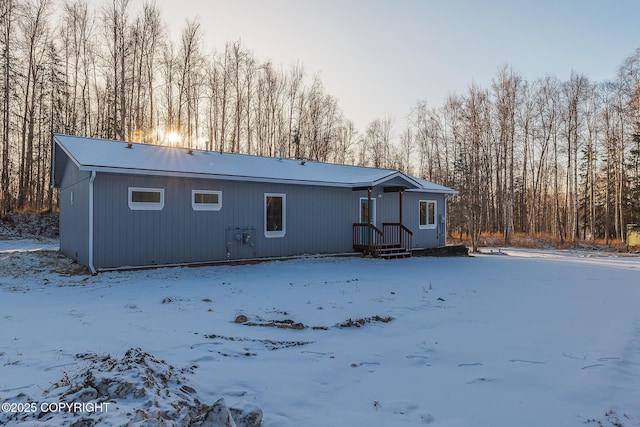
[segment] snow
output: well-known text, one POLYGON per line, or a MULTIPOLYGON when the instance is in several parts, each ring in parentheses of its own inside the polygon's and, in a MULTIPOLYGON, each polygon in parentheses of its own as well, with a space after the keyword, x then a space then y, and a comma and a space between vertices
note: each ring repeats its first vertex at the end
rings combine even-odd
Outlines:
MULTIPOLYGON (((103 273, 96 276, 82 275, 51 249, 37 251, 38 242, 0 241, 0 402, 46 403, 80 398, 80 392, 64 384, 80 381, 87 368, 96 369, 95 377, 141 381, 140 369, 98 370, 101 363, 114 366, 125 362, 132 348, 147 354, 147 368, 166 379, 166 390, 155 384, 159 409, 170 410, 168 399, 184 398, 210 405, 222 398, 231 408, 261 407, 264 426, 436 425, 441 426, 640 425, 640 257, 580 251, 501 249, 467 258, 415 258, 386 260, 351 257, 314 257, 249 265, 162 269, 103 273), (285 326, 302 323, 304 328, 285 326)), ((150 402, 138 394, 111 395, 109 411, 90 415, 102 425, 123 425, 150 402)), ((80 415, 61 411, 43 417, 25 416, 26 425, 68 424, 80 415)), ((0 424, 19 425, 3 411, 0 424)))
MULTIPOLYGON (((82 170, 91 170, 124 173, 145 173, 161 175, 171 175, 248 181, 277 182, 347 187, 375 185, 397 177, 404 179, 407 183, 408 187, 416 191, 427 191, 436 193, 455 194, 454 190, 406 175, 394 170, 289 159, 217 152, 213 151, 194 150, 189 154, 188 149, 145 144, 131 144, 132 149, 127 149, 127 143, 122 142, 71 136, 56 135, 55 140, 82 170)), ((57 177, 54 181, 57 185, 62 177, 57 177)))
POLYGON ((56 239, 43 239, 37 240, 27 238, 23 239, 0 240, 0 254, 30 251, 57 251, 59 248, 59 241, 56 239))

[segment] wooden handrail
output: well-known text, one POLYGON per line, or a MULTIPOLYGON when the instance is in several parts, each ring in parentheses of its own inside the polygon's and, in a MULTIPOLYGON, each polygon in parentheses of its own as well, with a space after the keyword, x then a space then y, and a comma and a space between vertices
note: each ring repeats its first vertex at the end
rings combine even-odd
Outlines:
POLYGON ((365 251, 366 254, 370 254, 374 256, 377 256, 384 241, 384 232, 372 224, 362 223, 353 223, 353 244, 354 248, 358 248, 365 251))
POLYGON ((405 224, 399 223, 383 223, 383 227, 386 226, 397 226, 401 228, 401 229, 409 234, 413 235, 413 232, 404 225, 405 224))
POLYGON ((412 247, 412 238, 413 232, 401 223, 383 223, 383 235, 385 244, 389 244, 398 245, 403 248, 408 252, 410 252, 412 247))
POLYGON ((372 224, 362 223, 353 223, 353 245, 354 249, 363 251, 366 254, 370 254, 375 257, 379 255, 383 246, 387 247, 392 246, 400 247, 406 252, 411 252, 413 232, 401 223, 382 223, 382 231, 372 224))

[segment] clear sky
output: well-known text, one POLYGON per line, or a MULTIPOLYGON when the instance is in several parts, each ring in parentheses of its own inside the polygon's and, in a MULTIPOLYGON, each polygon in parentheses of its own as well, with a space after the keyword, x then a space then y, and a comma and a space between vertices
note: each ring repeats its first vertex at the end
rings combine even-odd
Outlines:
POLYGON ((566 81, 573 69, 594 81, 614 79, 619 65, 640 46, 640 1, 630 0, 295 0, 155 0, 176 41, 187 19, 198 18, 204 31, 206 49, 222 51, 226 42, 239 40, 261 61, 271 60, 274 65, 287 68, 298 61, 304 65, 308 77, 319 74, 326 92, 336 97, 343 112, 361 131, 376 118, 394 117, 398 134, 402 129, 407 115, 419 100, 426 100, 430 107, 440 107, 449 93, 464 93, 472 82, 488 89, 500 66, 507 64, 529 81, 550 74, 566 81))

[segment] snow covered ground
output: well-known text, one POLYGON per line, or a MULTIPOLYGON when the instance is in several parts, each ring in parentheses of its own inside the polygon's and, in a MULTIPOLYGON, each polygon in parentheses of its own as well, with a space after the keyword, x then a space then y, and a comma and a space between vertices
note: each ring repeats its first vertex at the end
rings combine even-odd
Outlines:
POLYGON ((169 411, 171 398, 211 405, 221 397, 232 407, 257 406, 263 410, 263 426, 584 426, 640 426, 640 257, 573 251, 503 249, 467 258, 419 258, 383 260, 360 258, 311 258, 251 265, 161 269, 85 275, 46 243, 13 240, 0 242, 0 400, 3 404, 0 425, 66 425, 85 416, 104 425, 125 425, 137 411, 154 405, 169 411), (123 375, 133 386, 111 393, 109 399, 77 391, 110 377, 110 385, 123 375), (42 406, 62 401, 90 404, 110 403, 107 410, 86 406, 73 413, 60 409, 42 415, 42 406), (133 368, 141 363, 156 381, 133 368), (36 414, 10 412, 31 410, 26 404, 35 404, 36 414), (86 379, 91 368, 95 378, 86 379))

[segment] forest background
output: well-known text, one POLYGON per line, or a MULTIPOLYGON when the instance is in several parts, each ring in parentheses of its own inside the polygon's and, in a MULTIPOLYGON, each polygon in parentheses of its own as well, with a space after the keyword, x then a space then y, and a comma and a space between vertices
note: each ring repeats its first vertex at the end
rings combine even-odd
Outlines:
POLYGON ((203 29, 197 19, 187 21, 177 41, 172 41, 159 9, 151 0, 138 5, 129 0, 107 0, 102 4, 81 0, 55 3, 51 0, 0 0, 0 219, 17 210, 56 210, 56 194, 50 185, 52 133, 57 133, 239 153, 296 158, 395 169, 456 189, 460 194, 449 201, 449 233, 470 236, 475 250, 481 233, 499 233, 507 243, 516 232, 532 236, 547 235, 564 242, 601 240, 623 242, 627 223, 640 223, 640 50, 622 60, 611 81, 595 82, 574 70, 567 81, 549 75, 528 81, 509 65, 499 65, 489 88, 470 83, 466 93, 450 95, 442 105, 434 108, 418 98, 401 130, 392 117, 378 118, 359 130, 342 112, 336 98, 325 92, 320 77, 310 76, 300 62, 285 68, 258 59, 252 50, 238 41, 227 41, 221 50, 210 52, 203 42, 203 29))

